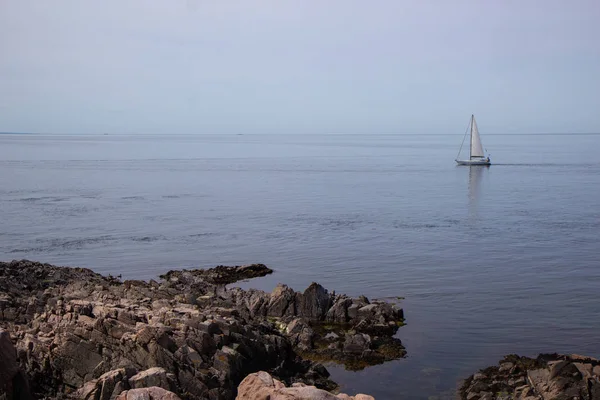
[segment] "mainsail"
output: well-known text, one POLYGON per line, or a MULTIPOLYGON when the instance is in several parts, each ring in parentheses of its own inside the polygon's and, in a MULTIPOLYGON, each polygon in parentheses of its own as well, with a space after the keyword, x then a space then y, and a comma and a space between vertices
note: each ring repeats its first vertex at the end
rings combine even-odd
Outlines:
POLYGON ((472 114, 471 125, 471 140, 470 157, 473 158, 484 157, 484 153, 477 126, 474 116, 472 114))

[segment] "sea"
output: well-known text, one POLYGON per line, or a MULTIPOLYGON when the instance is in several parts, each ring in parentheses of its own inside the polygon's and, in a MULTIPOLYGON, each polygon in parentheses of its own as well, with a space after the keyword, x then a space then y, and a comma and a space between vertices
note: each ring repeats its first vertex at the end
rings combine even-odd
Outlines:
POLYGON ((122 275, 123 279, 151 279, 171 269, 264 263, 275 270, 275 274, 240 284, 270 291, 280 282, 302 292, 314 280, 334 292, 377 299, 401 299, 407 323, 396 333, 408 350, 406 358, 351 373, 336 365, 326 365, 344 393, 368 393, 379 399, 452 399, 460 380, 512 353, 534 357, 541 352, 579 353, 600 358, 600 134, 481 134, 494 164, 489 167, 457 166, 454 161, 463 136, 443 132, 428 135, 309 135, 94 135, 0 134, 0 260, 27 259, 61 265, 86 267, 103 274, 122 275))

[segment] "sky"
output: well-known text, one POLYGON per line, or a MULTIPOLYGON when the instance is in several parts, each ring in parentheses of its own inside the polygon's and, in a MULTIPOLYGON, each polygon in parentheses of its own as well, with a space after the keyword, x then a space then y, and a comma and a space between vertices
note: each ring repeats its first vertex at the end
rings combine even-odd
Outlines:
POLYGON ((289 134, 355 133, 359 134, 464 133, 471 114, 475 113, 481 133, 539 133, 600 132, 600 0, 378 0, 370 2, 350 0, 217 0, 0 0, 0 132, 164 134, 272 133, 289 134))

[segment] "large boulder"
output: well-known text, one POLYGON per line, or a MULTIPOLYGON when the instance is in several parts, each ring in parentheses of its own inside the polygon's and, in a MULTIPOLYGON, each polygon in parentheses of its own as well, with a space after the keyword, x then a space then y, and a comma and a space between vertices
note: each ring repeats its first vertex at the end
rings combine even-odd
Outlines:
POLYGON ((97 379, 87 382, 73 394, 74 398, 85 400, 109 400, 113 399, 122 392, 130 388, 130 387, 126 379, 133 374, 133 371, 123 368, 110 371, 102 375, 97 379))
POLYGON ((325 318, 327 322, 331 322, 335 323, 344 324, 348 322, 350 318, 349 319, 348 311, 349 307, 353 304, 351 299, 345 296, 341 296, 336 299, 331 307, 327 312, 325 318))
POLYGON ((361 355, 366 352, 370 351, 371 343, 371 338, 366 334, 357 333, 355 334, 347 334, 345 340, 343 347, 343 352, 357 355, 361 355))
POLYGON ((148 388, 141 388, 124 391, 119 395, 117 396, 115 400, 182 400, 176 394, 159 387, 150 387, 148 388))
POLYGON ((311 350, 313 347, 313 342, 315 335, 314 330, 301 318, 296 318, 287 325, 285 333, 287 334, 291 341, 293 345, 301 350, 311 350))
POLYGON ((292 387, 287 387, 281 382, 274 378, 266 372, 262 371, 248 375, 242 382, 238 388, 237 400, 337 400, 375 400, 370 396, 360 394, 354 397, 343 394, 335 395, 324 390, 319 389, 314 386, 309 386, 299 383, 292 385, 292 387))
POLYGON ((153 367, 137 374, 129 378, 129 386, 133 389, 148 387, 160 387, 167 390, 175 390, 175 379, 173 375, 168 373, 164 368, 158 367, 153 367))
POLYGON ((297 314, 295 299, 295 291, 285 285, 280 284, 272 291, 267 309, 267 315, 274 317, 282 317, 286 315, 293 316, 297 314))
POLYGON ((313 282, 304 292, 302 296, 302 307, 300 316, 314 320, 320 321, 324 319, 331 305, 332 301, 331 295, 328 292, 324 287, 317 283, 313 282))

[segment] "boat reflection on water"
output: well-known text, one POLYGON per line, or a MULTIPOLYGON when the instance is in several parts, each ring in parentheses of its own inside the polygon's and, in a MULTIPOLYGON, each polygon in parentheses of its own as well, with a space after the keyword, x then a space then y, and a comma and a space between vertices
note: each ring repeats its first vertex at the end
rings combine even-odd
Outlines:
POLYGON ((479 199, 481 196, 481 188, 482 184, 483 176, 487 171, 489 169, 489 165, 473 165, 469 167, 468 195, 469 199, 469 216, 477 218, 478 216, 478 211, 479 199))

